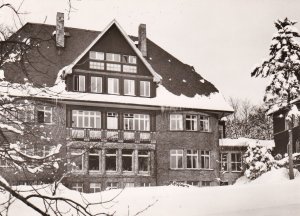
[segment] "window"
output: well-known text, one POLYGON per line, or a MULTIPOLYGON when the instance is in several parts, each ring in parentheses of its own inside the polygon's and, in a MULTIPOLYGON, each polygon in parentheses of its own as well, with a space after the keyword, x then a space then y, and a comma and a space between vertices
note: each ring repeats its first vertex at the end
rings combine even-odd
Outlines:
POLYGON ((126 182, 124 185, 124 187, 134 187, 134 185, 135 187, 134 182, 126 182))
POLYGON ((186 115, 186 130, 191 131, 196 131, 197 129, 197 116, 195 115, 186 115))
POLYGON ((229 185, 228 181, 220 181, 220 186, 228 186, 229 185))
POLYGON ((145 182, 143 183, 141 183, 141 187, 150 187, 151 185, 151 183, 145 182))
POLYGON ((100 62, 98 62, 90 61, 89 64, 89 68, 92 69, 100 70, 104 70, 104 63, 100 62))
POLYGON ((221 171, 228 171, 228 153, 221 153, 221 171))
POLYGON ((106 190, 112 189, 114 189, 118 188, 118 182, 107 182, 106 185, 106 187, 107 185, 106 190))
POLYGON ((75 190, 79 192, 83 192, 83 184, 81 183, 72 183, 71 185, 71 189, 75 190))
POLYGON ((93 77, 92 75, 91 80, 91 92, 96 93, 101 93, 102 91, 102 77, 93 77))
POLYGON ((117 72, 121 71, 121 66, 122 65, 118 64, 107 63, 106 65, 106 69, 110 71, 119 71, 117 72))
POLYGON ((242 169, 242 160, 241 153, 232 153, 231 156, 231 167, 232 171, 241 171, 242 169))
POLYGON ((201 186, 205 187, 210 186, 211 186, 211 181, 201 181, 201 186))
POLYGON ((146 97, 150 97, 150 82, 148 81, 140 81, 140 96, 146 97))
POLYGON ((170 165, 171 169, 179 169, 183 168, 183 150, 170 150, 170 165))
POLYGON ((137 59, 136 56, 124 55, 122 57, 122 61, 123 63, 132 64, 136 64, 137 63, 137 59))
POLYGON ((204 132, 208 132, 209 130, 209 117, 207 116, 200 116, 200 131, 204 132))
POLYGON ((127 149, 123 149, 122 152, 122 170, 125 171, 129 172, 133 171, 133 150, 127 149))
POLYGON ((37 113, 37 119, 38 123, 52 123, 52 107, 42 106, 44 107, 38 108, 37 113))
POLYGON ((224 125, 220 125, 220 123, 218 127, 219 131, 219 139, 223 139, 224 137, 224 125))
POLYGON ((89 152, 89 170, 92 171, 100 171, 100 152, 101 152, 100 150, 92 149, 89 152))
POLYGON ((132 80, 125 79, 124 82, 124 95, 135 95, 135 82, 136 81, 132 80))
POLYGON ((101 128, 101 112, 95 111, 88 111, 76 110, 72 110, 72 127, 91 128, 101 128))
POLYGON ((124 129, 127 130, 133 130, 146 131, 150 131, 150 115, 146 114, 124 114, 124 129))
POLYGON ((83 75, 74 75, 74 91, 79 91, 84 92, 85 90, 85 76, 83 75))
POLYGON ((183 115, 179 114, 170 114, 170 130, 183 130, 183 115))
POLYGON ((36 155, 40 156, 41 157, 45 157, 49 155, 50 154, 51 146, 46 145, 44 146, 39 146, 35 148, 35 151, 36 155))
POLYGON ((123 72, 133 73, 137 73, 137 67, 135 66, 127 65, 123 65, 123 72))
POLYGON ((187 150, 187 155, 186 153, 187 161, 187 168, 191 169, 195 169, 198 168, 198 150, 187 150))
POLYGON ((115 149, 107 149, 106 152, 105 159, 105 163, 106 171, 116 171, 117 169, 117 150, 115 149))
POLYGON ((140 173, 145 172, 149 172, 150 170, 150 152, 145 150, 139 150, 138 153, 138 170, 140 173))
POLYGON ((199 186, 199 181, 187 181, 187 184, 190 185, 195 186, 199 186))
POLYGON ((90 192, 93 193, 101 192, 101 183, 90 183, 90 192))
POLYGON ((104 60, 104 53, 102 52, 90 51, 89 53, 89 57, 90 59, 99 60, 104 60))
POLYGON ((108 112, 107 115, 107 129, 118 129, 118 113, 112 112, 108 112))
POLYGON ((106 53, 106 60, 109 61, 120 62, 121 60, 121 55, 119 54, 110 53, 106 53))
POLYGON ((201 151, 201 168, 204 169, 210 169, 210 151, 201 151))
POLYGON ((83 170, 84 158, 84 153, 82 149, 71 149, 71 155, 70 157, 72 165, 76 167, 77 168, 73 168, 73 170, 83 170))
POLYGON ((109 78, 107 79, 108 83, 108 93, 111 94, 119 94, 119 79, 115 78, 109 78))

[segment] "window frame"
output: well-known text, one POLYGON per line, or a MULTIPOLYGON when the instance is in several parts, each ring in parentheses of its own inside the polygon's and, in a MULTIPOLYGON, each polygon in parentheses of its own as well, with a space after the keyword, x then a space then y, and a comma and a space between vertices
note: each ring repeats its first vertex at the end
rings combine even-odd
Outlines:
POLYGON ((117 149, 105 149, 105 172, 108 173, 116 173, 118 170, 118 151, 117 149), (107 157, 115 157, 115 169, 113 170, 108 170, 107 167, 107 157), (116 152, 114 153, 106 153, 111 150, 113 150, 116 152))
POLYGON ((185 130, 188 131, 198 131, 198 116, 194 114, 186 114, 185 117, 185 130), (191 128, 195 127, 193 128, 195 129, 188 129, 187 130, 188 121, 190 122, 191 126, 191 128))
POLYGON ((184 160, 183 162, 184 154, 184 150, 182 149, 171 149, 170 152, 170 169, 175 169, 173 170, 181 169, 179 170, 184 169, 184 160), (172 157, 176 158, 175 159, 175 166, 172 166, 172 157), (179 160, 181 157, 181 167, 179 167, 179 160), (172 152, 173 150, 173 154, 172 152), (180 152, 182 153, 179 153, 180 152))
POLYGON ((187 150, 186 151, 186 168, 189 169, 199 169, 199 151, 197 150, 189 149, 187 150), (190 159, 191 167, 188 167, 188 163, 190 159), (190 154, 189 152, 190 150, 190 154), (196 161, 195 159, 196 157, 196 161), (197 164, 194 164, 195 163, 197 164), (194 166, 195 165, 197 166, 194 166))
POLYGON ((230 171, 229 170, 229 166, 228 161, 229 163, 228 158, 228 154, 227 152, 225 153, 221 153, 220 156, 221 162, 220 166, 221 164, 220 170, 226 172, 230 171), (222 156, 226 156, 226 161, 222 158, 225 158, 222 156))
POLYGON ((80 110, 74 109, 71 111, 72 123, 72 128, 84 128, 101 129, 102 127, 101 111, 85 110, 80 110), (92 118, 94 119, 94 127, 91 126, 92 118), (86 126, 86 119, 88 119, 88 126, 86 126), (80 122, 82 122, 82 126, 78 126, 80 125, 80 122), (88 116, 84 114, 88 112, 88 116), (93 111, 94 115, 91 114, 93 111), (82 114, 79 113, 82 112, 82 114), (99 122, 97 121, 98 119, 99 121, 99 122), (98 125, 96 124, 99 123, 98 125), (81 117, 81 121, 80 119, 81 117))
POLYGON ((127 131, 146 131, 150 131, 151 127, 151 119, 150 114, 134 113, 124 113, 123 118, 123 129, 127 131), (132 122, 132 129, 125 125, 131 125, 132 122), (141 125, 143 125, 143 130, 142 129, 141 125))
POLYGON ((211 151, 209 150, 201 150, 200 153, 200 169, 210 170, 211 168, 211 151), (208 157, 208 167, 206 166, 207 164, 206 162, 207 160, 208 157))
POLYGON ((93 93, 102 93, 103 91, 103 78, 100 76, 91 76, 90 79, 90 92, 93 93), (96 91, 93 91, 92 83, 93 83, 92 79, 94 78, 95 79, 94 83, 96 83, 96 91), (100 88, 98 91, 98 87, 100 86, 100 88), (98 83, 100 80, 100 84, 98 83))
POLYGON ((106 129, 111 130, 118 130, 119 128, 119 114, 116 112, 107 112, 106 115, 106 129), (111 128, 108 123, 111 121, 109 120, 114 120, 112 124, 113 126, 116 123, 116 128, 111 128), (115 120, 116 122, 114 122, 115 120), (109 116, 110 115, 112 116, 109 116))
POLYGON ((101 150, 99 149, 90 149, 90 151, 88 153, 88 168, 89 172, 101 172, 101 150), (98 159, 98 169, 91 169, 91 165, 90 161, 91 163, 90 158, 93 157, 97 157, 98 159), (95 150, 96 151, 95 153, 91 151, 95 150))
POLYGON ((107 92, 108 94, 119 95, 120 93, 120 88, 119 83, 120 83, 118 78, 116 78, 108 77, 107 80, 107 92), (111 91, 112 90, 114 91, 111 91), (116 90, 118 91, 115 91, 116 90))
POLYGON ((94 51, 89 51, 89 59, 96 60, 102 60, 102 62, 105 58, 105 53, 104 52, 94 51), (96 54, 95 55, 95 59, 93 56, 92 58, 92 53, 96 54), (99 57, 102 56, 102 58, 96 58, 99 57))
POLYGON ((199 115, 199 131, 202 132, 210 132, 210 117, 206 115, 199 115), (201 125, 202 124, 204 125, 201 125))
POLYGON ((149 173, 150 171, 150 151, 148 150, 138 150, 137 153, 137 165, 138 173, 143 174, 149 173), (141 159, 145 159, 147 163, 147 170, 140 170, 140 161, 141 159), (139 154, 142 152, 147 152, 147 154, 139 154))
POLYGON ((105 70, 105 63, 103 62, 93 61, 89 61, 89 69, 98 70, 105 70))
POLYGON ((134 171, 134 150, 132 149, 123 149, 121 150, 122 154, 121 152, 122 168, 122 172, 125 173, 133 173, 134 171), (131 170, 126 170, 124 169, 125 159, 128 159, 126 158, 131 158, 131 170), (127 153, 124 153, 124 151, 131 151, 131 154, 127 153))
POLYGON ((73 77, 73 91, 78 92, 86 92, 86 76, 81 74, 74 74, 73 77), (82 88, 80 84, 80 83, 82 82, 83 86, 82 88), (78 78, 78 81, 75 80, 78 78), (75 85, 78 84, 78 86, 75 85))
POLYGON ((137 95, 136 94, 135 91, 136 90, 135 85, 135 80, 129 79, 124 79, 124 83, 123 81, 124 87, 124 95, 133 96, 137 95), (130 90, 128 91, 126 93, 126 90, 130 90), (127 87, 129 88, 126 88, 127 87))
POLYGON ((77 191, 81 193, 83 192, 83 183, 79 183, 75 182, 76 183, 71 183, 71 189, 77 191))
MULTIPOLYGON (((231 159, 230 164, 232 173, 233 172, 242 172, 242 153, 240 152, 232 152, 231 155, 231 159), (235 161, 233 158, 235 158, 233 157, 233 155, 237 156, 238 154, 240 158, 240 161, 236 161, 238 160, 235 161), (235 170, 234 168, 235 166, 235 170)), ((235 157, 236 158, 234 159, 238 159, 238 157, 235 157)))
POLYGON ((183 123, 184 119, 183 118, 183 114, 181 114, 171 113, 169 117, 170 117, 170 126, 169 124, 170 131, 183 131, 183 123), (172 121, 175 121, 175 128, 172 127, 172 121))
POLYGON ((44 124, 53 124, 53 107, 49 106, 40 106, 42 107, 38 107, 37 110, 37 123, 44 124), (38 119, 40 118, 39 116, 39 112, 43 112, 43 122, 42 122, 38 119), (46 113, 50 115, 49 120, 50 118, 50 122, 47 122, 45 121, 46 115, 45 116, 46 113))
POLYGON ((101 183, 97 182, 90 182, 89 187, 90 185, 90 193, 96 193, 101 192, 101 183), (99 191, 96 190, 99 189, 99 191))
POLYGON ((150 81, 146 81, 142 80, 141 82, 140 80, 140 96, 143 97, 151 97, 151 85, 150 81), (147 93, 148 91, 148 95, 147 93))
MULTIPOLYGON (((70 162, 73 163, 74 161, 73 162, 74 158, 76 158, 74 159, 81 157, 81 169, 77 169, 77 167, 76 169, 72 168, 72 172, 79 172, 84 171, 84 153, 85 155, 84 149, 72 148, 70 148, 70 162), (79 152, 77 152, 73 151, 76 150, 79 152), (79 151, 80 150, 80 153, 79 151)), ((76 168, 77 166, 78 167, 76 163, 75 162, 76 168)))

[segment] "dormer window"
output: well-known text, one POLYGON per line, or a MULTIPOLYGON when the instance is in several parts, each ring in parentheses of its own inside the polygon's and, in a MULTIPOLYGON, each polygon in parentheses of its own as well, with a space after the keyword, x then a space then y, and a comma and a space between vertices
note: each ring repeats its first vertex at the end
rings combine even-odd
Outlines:
POLYGON ((74 91, 79 91, 84 92, 85 90, 85 76, 83 75, 74 75, 74 91))
POLYGON ((136 64, 137 62, 136 56, 124 55, 122 57, 122 63, 131 64, 136 64))

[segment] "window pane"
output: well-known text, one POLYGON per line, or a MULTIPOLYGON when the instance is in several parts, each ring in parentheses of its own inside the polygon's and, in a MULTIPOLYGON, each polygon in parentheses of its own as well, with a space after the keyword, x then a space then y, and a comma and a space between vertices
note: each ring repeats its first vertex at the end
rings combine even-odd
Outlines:
POLYGON ((133 73, 137 73, 137 67, 136 66, 128 65, 123 65, 123 72, 133 73))
POLYGON ((107 63, 106 65, 106 69, 110 71, 119 71, 117 72, 121 71, 121 65, 119 64, 115 64, 107 63))
POLYGON ((98 62, 90 61, 89 64, 89 66, 91 69, 104 70, 104 63, 102 62, 98 62))
POLYGON ((150 82, 148 81, 140 81, 140 96, 146 97, 150 97, 150 82))
POLYGON ((111 94, 119 94, 119 80, 115 78, 108 78, 108 93, 111 94))
POLYGON ((108 171, 116 171, 116 150, 114 149, 107 149, 106 152, 105 163, 107 164, 105 164, 107 172, 108 171))
POLYGON ((120 60, 121 57, 120 54, 108 53, 106 53, 106 59, 107 61, 111 61, 120 62, 121 58, 120 60))
POLYGON ((100 93, 102 92, 102 78, 100 77, 91 77, 91 92, 100 93))
POLYGON ((118 115, 119 114, 110 112, 108 113, 107 114, 107 129, 118 129, 118 115))
POLYGON ((122 150, 122 170, 125 171, 133 171, 133 165, 132 167, 133 163, 132 164, 133 156, 133 150, 129 150, 126 149, 122 150))
POLYGON ((133 80, 129 80, 125 79, 124 82, 124 94, 127 95, 135 95, 135 81, 133 80))

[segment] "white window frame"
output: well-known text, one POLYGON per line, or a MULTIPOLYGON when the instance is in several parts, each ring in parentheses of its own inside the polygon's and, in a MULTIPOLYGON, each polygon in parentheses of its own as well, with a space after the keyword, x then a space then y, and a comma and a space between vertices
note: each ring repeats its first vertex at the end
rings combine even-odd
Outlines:
POLYGON ((197 115, 189 114, 188 114, 184 117, 186 117, 185 122, 186 122, 185 126, 187 131, 197 131, 197 115), (187 129, 187 124, 188 120, 190 122, 192 127, 191 129, 187 129))
POLYGON ((75 161, 77 157, 81 157, 81 166, 82 166, 80 170, 80 167, 75 169, 73 167, 72 171, 83 171, 84 169, 84 151, 83 149, 79 149, 71 148, 70 151, 70 161, 72 164, 74 159, 75 161))
POLYGON ((120 54, 112 53, 106 53, 106 61, 119 62, 121 62, 121 55, 120 54))
POLYGON ((89 64, 89 68, 91 69, 100 70, 104 70, 105 64, 102 62, 90 61, 89 64))
POLYGON ((101 150, 97 149, 90 149, 88 156, 89 156, 88 160, 89 162, 90 163, 90 156, 95 157, 95 156, 98 157, 98 164, 99 168, 98 170, 90 169, 90 164, 89 165, 88 169, 90 173, 91 172, 100 172, 101 170, 101 150), (92 152, 92 150, 95 150, 95 152, 92 152))
POLYGON ((186 151, 186 168, 189 169, 198 169, 199 167, 199 151, 197 150, 192 150, 190 149, 186 151), (191 167, 188 167, 188 163, 189 159, 191 163, 191 167))
POLYGON ((71 189, 74 190, 75 190, 81 193, 83 192, 83 183, 71 183, 71 189))
POLYGON ((150 131, 150 115, 148 114, 131 114, 125 113, 124 116, 124 130, 129 130, 146 131, 150 131), (131 123, 133 128, 127 128, 129 127, 125 125, 131 125, 131 123))
POLYGON ((102 77, 96 76, 91 76, 91 92, 94 93, 102 93, 102 77), (95 86, 92 85, 94 84, 95 86))
POLYGON ((121 65, 120 64, 110 63, 106 63, 106 70, 111 71, 121 72, 121 65))
POLYGON ((184 163, 183 158, 184 154, 183 153, 183 149, 171 149, 170 152, 170 168, 173 169, 183 169, 184 167, 184 163), (175 158, 175 162, 174 167, 172 164, 172 158, 175 158), (181 166, 179 166, 179 160, 181 157, 181 166))
POLYGON ((44 118, 43 122, 39 122, 37 123, 48 124, 52 124, 53 122, 53 112, 52 110, 53 108, 49 106, 44 106, 37 108, 37 114, 38 116, 38 112, 43 112, 44 114, 44 118), (46 122, 45 119, 46 114, 50 115, 50 122, 46 122))
POLYGON ((123 72, 130 73, 137 73, 137 66, 135 65, 123 65, 123 72))
POLYGON ((199 130, 202 132, 210 132, 209 117, 210 116, 200 115, 199 118, 199 130))
POLYGON ((107 90, 108 94, 117 94, 118 96, 119 92, 119 79, 117 78, 108 78, 107 81, 107 90))
POLYGON ((137 57, 136 56, 126 55, 122 55, 122 63, 129 64, 137 64, 137 57), (124 59, 127 58, 127 61, 124 59))
POLYGON ((151 91, 150 85, 150 81, 140 81, 140 96, 143 97, 150 97, 151 94, 150 89, 151 91))
POLYGON ((181 114, 170 114, 170 130, 175 131, 182 131, 183 129, 183 115, 181 114), (173 124, 172 124, 174 121, 174 126, 176 127, 172 127, 173 124))
POLYGON ((242 153, 238 152, 232 152, 231 155, 231 171, 234 172, 241 172, 242 170, 242 153), (232 156, 235 155, 235 159, 237 159, 237 155, 239 155, 240 159, 240 161, 233 160, 234 157, 232 156), (235 170, 233 165, 233 164, 235 164, 235 170))
POLYGON ((125 188, 130 188, 135 187, 135 183, 133 182, 125 182, 124 185, 125 188))
POLYGON ((85 76, 83 75, 74 75, 74 81, 73 79, 74 83, 74 86, 73 90, 76 91, 80 92, 84 92, 86 91, 85 80, 85 76), (75 86, 76 85, 75 81, 77 78, 78 76, 78 86, 75 86))
POLYGON ((107 115, 107 129, 113 129, 111 130, 118 129, 119 118, 118 113, 114 112, 108 112, 107 115))
POLYGON ((200 168, 203 169, 210 169, 211 165, 211 151, 203 150, 201 150, 200 161, 200 168), (208 167, 206 162, 207 161, 208 158, 208 167))
POLYGON ((135 80, 124 79, 124 95, 128 95, 133 96, 135 95, 135 80))
POLYGON ((91 182, 90 185, 90 192, 92 193, 96 193, 101 192, 101 183, 93 182, 91 182))
POLYGON ((90 51, 89 54, 89 58, 95 60, 104 60, 104 52, 90 51), (94 57, 93 55, 94 53, 94 57))
POLYGON ((100 129, 101 127, 101 112, 97 111, 79 110, 72 110, 72 127, 78 128, 96 128, 100 129), (79 125, 80 122, 80 118, 82 122, 82 126, 79 125), (93 121, 94 126, 92 127, 92 123, 93 121), (86 122, 84 121, 89 120, 86 122), (98 126, 97 124, 98 121, 98 126))

